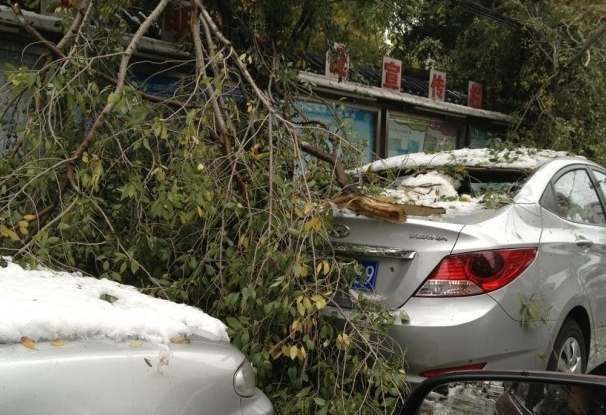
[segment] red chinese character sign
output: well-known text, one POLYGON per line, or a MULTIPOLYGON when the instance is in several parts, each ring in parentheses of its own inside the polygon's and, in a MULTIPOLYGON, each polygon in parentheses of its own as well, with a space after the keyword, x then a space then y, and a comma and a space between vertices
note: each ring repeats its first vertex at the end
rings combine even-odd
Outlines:
POLYGON ((400 60, 395 59, 387 57, 383 57, 382 74, 382 81, 381 85, 383 88, 395 90, 400 91, 401 85, 401 80, 402 64, 400 60))
POLYGON ((473 81, 469 81, 468 86, 468 106, 474 108, 478 108, 478 109, 482 107, 482 84, 473 81))
POLYGON ((41 15, 55 15, 59 9, 70 9, 76 4, 76 0, 60 0, 56 1, 50 0, 41 0, 40 4, 41 10, 41 15))
POLYGON ((349 66, 349 53, 345 44, 334 43, 332 48, 328 50, 326 55, 325 74, 327 77, 338 78, 339 80, 343 80, 347 78, 349 66))
POLYGON ((445 101, 446 89, 446 73, 438 71, 431 69, 430 71, 429 90, 429 98, 440 101, 445 101))
POLYGON ((162 20, 162 40, 170 42, 179 42, 185 40, 189 40, 191 37, 191 32, 190 28, 192 15, 192 8, 190 3, 186 1, 173 3, 172 8, 167 9, 162 20))

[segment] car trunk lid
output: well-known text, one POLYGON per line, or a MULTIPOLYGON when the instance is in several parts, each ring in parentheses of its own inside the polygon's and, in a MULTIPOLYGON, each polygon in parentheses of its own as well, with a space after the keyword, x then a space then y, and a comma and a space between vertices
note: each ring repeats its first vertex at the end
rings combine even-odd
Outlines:
MULTIPOLYGON (((402 306, 415 292, 444 256, 450 254, 464 225, 460 223, 432 220, 425 218, 409 218, 405 223, 399 224, 390 223, 363 216, 344 214, 336 216, 334 222, 336 235, 333 239, 333 246, 337 255, 347 258, 352 258, 361 262, 365 270, 364 274, 358 277, 352 291, 354 297, 361 295, 388 308, 396 308, 402 306)), ((339 298, 336 303, 346 307, 351 300, 339 298)))

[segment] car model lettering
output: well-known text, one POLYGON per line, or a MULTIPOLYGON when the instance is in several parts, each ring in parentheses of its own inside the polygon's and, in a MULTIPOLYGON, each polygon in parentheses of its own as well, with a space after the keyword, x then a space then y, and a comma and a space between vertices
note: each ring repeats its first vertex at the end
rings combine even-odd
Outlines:
POLYGON ((439 241, 448 241, 448 238, 444 236, 434 235, 428 235, 411 233, 409 235, 410 239, 424 240, 439 241))

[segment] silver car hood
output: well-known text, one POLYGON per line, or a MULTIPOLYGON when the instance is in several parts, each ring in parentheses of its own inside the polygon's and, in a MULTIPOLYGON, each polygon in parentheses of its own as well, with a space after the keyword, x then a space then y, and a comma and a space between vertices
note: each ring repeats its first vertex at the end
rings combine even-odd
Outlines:
POLYGON ((123 414, 169 414, 193 415, 201 412, 231 414, 240 413, 241 401, 233 390, 233 375, 245 357, 228 343, 197 338, 186 344, 157 344, 136 340, 121 342, 110 340, 66 341, 62 344, 47 342, 37 342, 34 350, 19 344, 0 344, 0 405, 2 413, 26 415, 43 414, 78 414, 82 415, 123 414), (216 407, 209 407, 208 395, 225 394, 225 399, 216 407))

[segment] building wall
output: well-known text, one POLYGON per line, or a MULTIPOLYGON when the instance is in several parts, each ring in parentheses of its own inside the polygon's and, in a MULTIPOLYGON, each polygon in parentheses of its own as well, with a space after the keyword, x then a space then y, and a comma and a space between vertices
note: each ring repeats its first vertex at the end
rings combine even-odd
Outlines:
MULTIPOLYGON (((383 158, 417 152, 433 152, 467 147, 474 148, 486 147, 494 140, 499 139, 503 140, 507 131, 507 122, 471 117, 448 112, 438 113, 407 105, 403 105, 389 100, 370 99, 366 97, 339 96, 340 90, 329 91, 323 90, 319 93, 325 99, 324 108, 336 106, 344 109, 334 112, 334 116, 342 116, 347 123, 348 119, 347 114, 367 112, 373 116, 358 117, 355 126, 355 134, 348 137, 360 148, 361 162, 366 163, 378 158, 383 158)), ((306 114, 327 124, 336 125, 338 121, 329 119, 332 115, 326 110, 321 113, 311 110, 306 114)))

